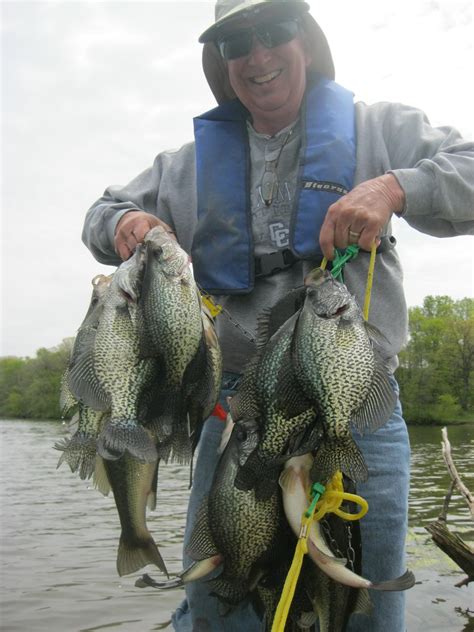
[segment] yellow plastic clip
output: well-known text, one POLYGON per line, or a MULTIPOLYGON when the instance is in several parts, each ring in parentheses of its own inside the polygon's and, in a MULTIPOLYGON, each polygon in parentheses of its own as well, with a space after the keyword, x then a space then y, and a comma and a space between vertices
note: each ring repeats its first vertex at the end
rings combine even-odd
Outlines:
POLYGON ((212 318, 214 318, 221 313, 222 309, 221 305, 215 303, 209 295, 201 292, 201 299, 203 303, 208 310, 212 318))

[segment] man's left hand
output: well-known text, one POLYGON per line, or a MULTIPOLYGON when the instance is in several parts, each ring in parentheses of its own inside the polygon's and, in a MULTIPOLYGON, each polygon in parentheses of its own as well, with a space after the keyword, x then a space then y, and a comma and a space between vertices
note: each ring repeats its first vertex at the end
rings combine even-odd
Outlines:
POLYGON ((334 248, 345 248, 351 244, 358 244, 362 249, 370 251, 373 243, 379 244, 382 231, 394 212, 399 213, 403 210, 405 199, 404 193, 397 180, 392 174, 387 174, 361 183, 329 207, 327 214, 320 232, 320 246, 325 257, 329 260, 334 259, 334 248))

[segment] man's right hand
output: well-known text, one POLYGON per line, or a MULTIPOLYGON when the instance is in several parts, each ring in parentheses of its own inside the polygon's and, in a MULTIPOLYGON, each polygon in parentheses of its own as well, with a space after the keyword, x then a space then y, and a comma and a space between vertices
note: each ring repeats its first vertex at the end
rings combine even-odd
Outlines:
POLYGON ((169 232, 171 237, 175 238, 174 233, 169 225, 151 214, 138 210, 136 211, 130 211, 123 215, 117 224, 115 232, 114 244, 117 254, 125 261, 130 257, 139 243, 143 242, 145 236, 150 229, 158 225, 162 226, 169 232))

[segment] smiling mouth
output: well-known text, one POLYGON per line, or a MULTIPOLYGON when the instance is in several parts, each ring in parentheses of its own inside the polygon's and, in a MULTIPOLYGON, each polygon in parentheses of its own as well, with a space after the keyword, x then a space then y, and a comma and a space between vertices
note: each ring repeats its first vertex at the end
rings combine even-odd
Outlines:
POLYGON ((250 80, 253 83, 258 85, 262 85, 270 82, 280 75, 282 71, 283 70, 279 69, 268 73, 264 75, 252 77, 250 80))

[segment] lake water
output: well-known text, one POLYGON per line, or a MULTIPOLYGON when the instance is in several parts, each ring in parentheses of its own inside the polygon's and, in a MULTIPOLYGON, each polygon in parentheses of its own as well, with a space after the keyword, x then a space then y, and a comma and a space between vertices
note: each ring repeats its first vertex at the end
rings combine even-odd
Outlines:
MULTIPOLYGON (((106 629, 128 632, 145 632, 172 628, 167 624, 171 612, 182 597, 182 591, 159 592, 135 587, 135 581, 141 572, 119 579, 114 566, 120 530, 113 497, 104 497, 89 484, 71 473, 66 464, 56 471, 59 454, 51 445, 65 433, 60 423, 1 420, 0 427, 2 465, 0 489, 1 505, 1 630, 11 632, 89 632, 106 629)), ((417 583, 408 593, 408 632, 474 632, 474 586, 454 588, 454 584, 464 577, 451 560, 434 546, 424 526, 437 517, 450 481, 440 452, 441 433, 439 428, 410 428, 413 467, 410 506, 410 530, 408 544, 409 567, 415 572, 417 583)), ((169 464, 160 468, 157 510, 148 515, 148 524, 158 543, 169 570, 176 573, 181 567, 181 546, 188 492, 189 469, 169 464)), ((459 426, 448 429, 455 461, 466 484, 474 492, 474 427, 459 426)), ((465 540, 474 541, 474 527, 463 499, 456 495, 450 504, 449 527, 459 532, 465 540)))

